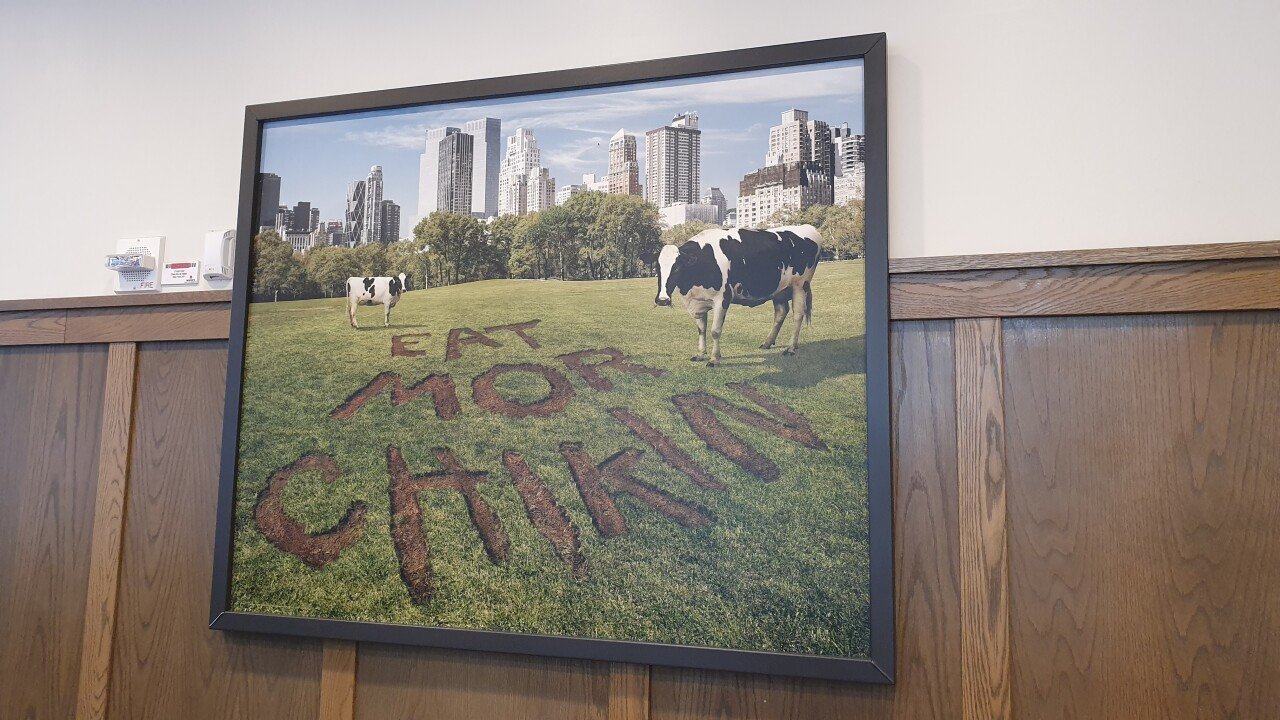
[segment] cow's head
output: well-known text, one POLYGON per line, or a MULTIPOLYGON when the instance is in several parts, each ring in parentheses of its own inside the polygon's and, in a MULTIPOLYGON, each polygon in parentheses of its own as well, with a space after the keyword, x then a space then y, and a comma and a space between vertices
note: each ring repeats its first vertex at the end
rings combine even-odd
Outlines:
POLYGON ((391 278, 389 284, 389 291, 392 296, 398 296, 402 291, 407 290, 406 278, 406 274, 400 273, 399 275, 391 278))
POLYGON ((679 246, 671 245, 664 246, 658 256, 658 292, 654 302, 660 306, 670 306, 675 291, 687 292, 695 284, 699 284, 699 265, 707 259, 714 264, 714 257, 709 247, 704 247, 693 241, 687 241, 679 246))

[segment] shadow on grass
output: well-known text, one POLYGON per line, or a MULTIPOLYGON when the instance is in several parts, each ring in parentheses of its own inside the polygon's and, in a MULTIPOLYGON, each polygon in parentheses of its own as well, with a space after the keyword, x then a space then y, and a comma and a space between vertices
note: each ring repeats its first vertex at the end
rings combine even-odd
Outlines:
POLYGON ((866 374, 866 358, 865 335, 850 338, 822 340, 807 344, 802 342, 795 356, 785 356, 777 349, 770 351, 764 355, 764 362, 772 371, 757 378, 757 382, 783 387, 800 388, 812 387, 824 380, 850 374, 866 374))
POLYGON ((400 325, 393 323, 389 327, 368 325, 363 325, 358 328, 351 329, 362 332, 377 330, 389 331, 402 330, 411 330, 425 328, 430 326, 424 325, 400 325))

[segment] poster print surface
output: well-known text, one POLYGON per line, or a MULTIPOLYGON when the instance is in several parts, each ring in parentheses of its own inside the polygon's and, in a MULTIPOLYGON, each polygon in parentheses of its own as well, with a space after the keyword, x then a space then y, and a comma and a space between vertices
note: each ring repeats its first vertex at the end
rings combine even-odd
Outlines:
POLYGON ((870 653, 865 274, 863 64, 857 59, 682 80, 266 123, 262 132, 237 448, 228 610, 245 613, 852 658, 870 653))

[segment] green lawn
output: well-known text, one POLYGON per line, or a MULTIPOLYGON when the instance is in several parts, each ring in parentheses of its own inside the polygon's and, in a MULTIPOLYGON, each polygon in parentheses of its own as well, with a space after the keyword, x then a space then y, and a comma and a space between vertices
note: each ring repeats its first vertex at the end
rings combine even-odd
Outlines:
MULTIPOLYGON (((359 308, 360 331, 348 327, 344 299, 252 304, 250 310, 241 429, 233 575, 233 605, 239 611, 860 657, 868 654, 863 264, 855 261, 820 264, 814 282, 813 326, 804 328, 797 357, 757 349, 772 324, 771 306, 730 308, 723 338, 724 364, 714 369, 687 359, 695 351, 696 327, 683 308, 654 307, 655 279, 586 282, 490 281, 408 292, 392 312, 392 328, 382 328, 381 306, 359 308), (478 492, 496 513, 511 542, 510 560, 501 566, 489 562, 459 493, 433 490, 419 495, 437 591, 425 607, 410 602, 391 539, 386 446, 399 446, 412 473, 440 471, 432 447, 451 447, 468 470, 490 473, 478 492), (813 450, 720 416, 729 428, 781 467, 780 479, 765 483, 709 449, 690 429, 669 398, 702 390, 744 407, 760 410, 725 384, 743 382, 801 412, 830 449, 813 450), (687 530, 627 495, 615 495, 631 532, 605 539, 597 532, 557 446, 565 440, 580 441, 596 463, 627 447, 645 451, 633 475, 705 508, 715 520, 709 527, 687 530), (256 496, 274 472, 311 451, 335 456, 343 475, 330 486, 314 472, 297 476, 285 492, 284 509, 312 533, 330 529, 356 499, 368 504, 364 534, 334 562, 316 571, 270 544, 253 524, 256 496), (499 363, 536 363, 555 368, 571 380, 577 394, 558 415, 514 419, 488 412, 472 402, 471 379, 499 363), (501 449, 517 450, 555 495, 579 530, 589 575, 576 580, 531 523, 501 458, 501 449), (345 422, 328 413, 380 372, 390 370, 411 384, 432 373, 451 375, 457 387, 462 413, 450 420, 437 419, 429 394, 393 408, 385 391, 345 422), (695 485, 605 411, 620 405, 670 437, 727 487, 718 493, 695 485), (667 371, 662 378, 603 371, 616 387, 610 392, 593 391, 555 356, 601 346, 619 348, 637 363, 667 371), (445 361, 445 341, 451 327, 481 328, 535 319, 542 320, 530 333, 543 347, 533 350, 508 331, 491 335, 503 347, 463 346, 461 358, 445 361), (408 333, 430 333, 417 347, 425 357, 391 357, 391 337, 408 333)), ((548 391, 544 380, 509 374, 497 386, 504 397, 531 400, 548 391)))

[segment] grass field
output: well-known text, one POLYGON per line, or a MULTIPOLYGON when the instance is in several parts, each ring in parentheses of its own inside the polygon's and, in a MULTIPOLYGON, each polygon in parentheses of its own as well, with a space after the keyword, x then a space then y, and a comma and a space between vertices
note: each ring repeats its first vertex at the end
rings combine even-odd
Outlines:
MULTIPOLYGON (((654 307, 655 279, 578 282, 499 280, 407 292, 383 329, 381 306, 359 308, 360 331, 348 327, 344 299, 251 304, 242 411, 232 594, 239 611, 845 656, 866 656, 868 587, 862 262, 820 264, 814 282, 813 325, 803 330, 797 357, 757 349, 773 323, 771 307, 731 307, 725 325, 721 368, 688 361, 695 348, 696 328, 684 309, 654 307), (510 559, 504 564, 490 563, 458 492, 428 491, 419 495, 437 592, 426 606, 411 603, 394 551, 388 495, 387 445, 398 445, 414 474, 440 470, 431 448, 450 447, 468 470, 490 473, 478 489, 510 537, 510 559), (669 398, 702 390, 741 406, 760 409, 725 385, 744 382, 803 414, 829 449, 813 450, 720 416, 732 431, 776 463, 783 472, 774 483, 750 475, 699 440, 669 398), (631 531, 608 539, 597 533, 559 448, 561 441, 579 441, 597 464, 625 447, 644 451, 633 475, 706 509, 715 520, 709 527, 686 529, 627 495, 614 495, 631 531), (295 477, 283 494, 285 511, 312 533, 328 530, 357 499, 369 506, 362 536, 334 562, 315 570, 269 543, 254 525, 254 502, 270 476, 307 452, 336 457, 342 475, 329 485, 315 471, 295 477), (572 381, 576 394, 563 411, 547 417, 510 418, 486 411, 472 401, 471 380, 499 363, 536 363, 557 369, 572 381), (501 449, 517 450, 558 499, 579 531, 589 575, 576 580, 530 520, 501 458, 501 449), (382 371, 397 371, 408 385, 430 374, 448 373, 456 383, 462 412, 451 420, 437 418, 429 394, 394 408, 384 392, 348 420, 332 419, 329 412, 382 371), (605 411, 620 405, 663 432, 726 486, 722 492, 700 488, 605 411), (636 362, 666 371, 663 377, 603 371, 616 387, 610 393, 592 389, 555 358, 565 352, 616 347, 636 362), (475 328, 540 319, 531 334, 542 346, 533 350, 508 331, 491 334, 502 346, 465 345, 459 359, 444 359, 450 328, 475 328), (430 338, 413 338, 424 357, 392 357, 391 337, 429 332, 430 338)), ((547 394, 546 381, 515 373, 498 381, 500 395, 528 402, 547 394)))

